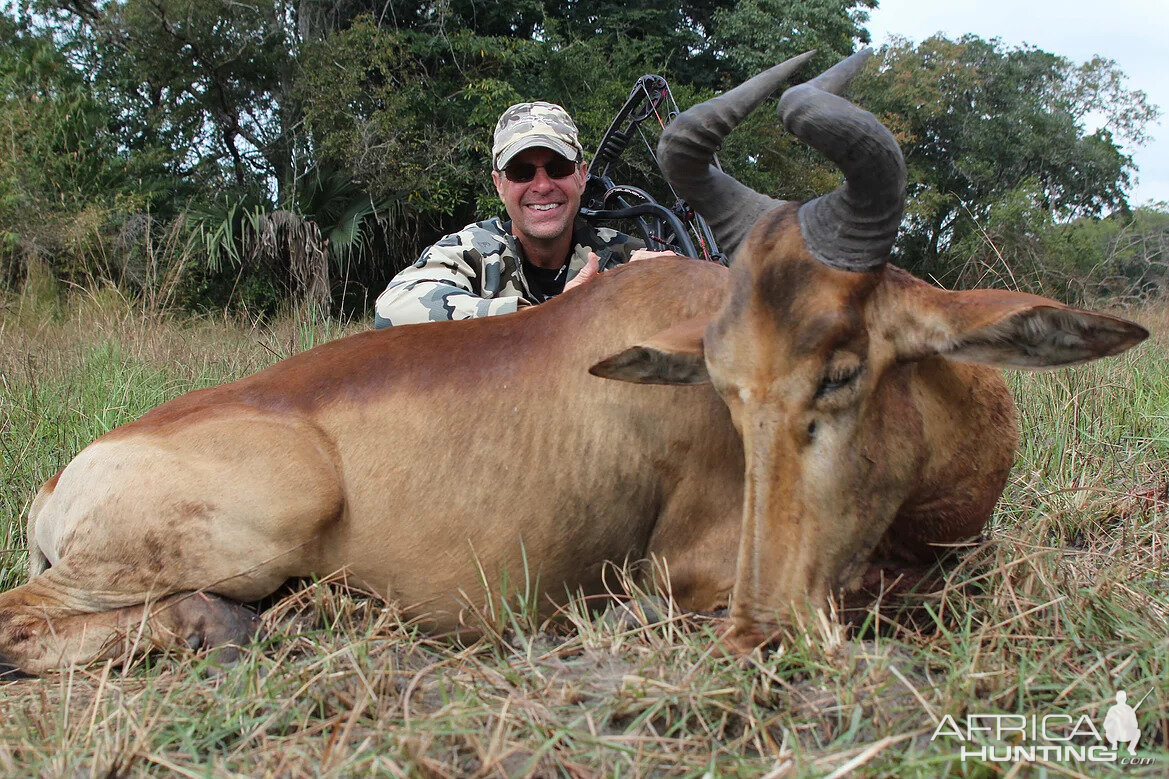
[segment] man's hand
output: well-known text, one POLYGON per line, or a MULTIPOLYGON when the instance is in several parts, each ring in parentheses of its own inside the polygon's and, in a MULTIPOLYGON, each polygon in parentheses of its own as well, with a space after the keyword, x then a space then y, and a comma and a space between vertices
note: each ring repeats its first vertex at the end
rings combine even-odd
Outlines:
POLYGON ((590 251, 588 257, 586 264, 574 278, 566 283, 563 292, 567 292, 587 282, 599 274, 599 258, 595 253, 590 251))
POLYGON ((666 257, 679 257, 679 255, 671 251, 655 251, 643 248, 640 248, 633 251, 630 255, 630 262, 666 257))

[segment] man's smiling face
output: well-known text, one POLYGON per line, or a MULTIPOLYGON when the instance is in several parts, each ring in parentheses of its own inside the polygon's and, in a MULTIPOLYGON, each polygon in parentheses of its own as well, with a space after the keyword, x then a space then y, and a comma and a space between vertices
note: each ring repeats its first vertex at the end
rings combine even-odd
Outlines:
POLYGON ((586 167, 583 163, 576 165, 573 173, 563 178, 552 178, 543 166, 561 156, 550 149, 535 147, 521 152, 509 161, 508 166, 536 165, 535 175, 529 182, 516 182, 509 180, 503 172, 493 170, 492 177, 498 193, 512 222, 512 233, 524 244, 550 244, 571 231, 575 217, 579 209, 586 179, 586 167))

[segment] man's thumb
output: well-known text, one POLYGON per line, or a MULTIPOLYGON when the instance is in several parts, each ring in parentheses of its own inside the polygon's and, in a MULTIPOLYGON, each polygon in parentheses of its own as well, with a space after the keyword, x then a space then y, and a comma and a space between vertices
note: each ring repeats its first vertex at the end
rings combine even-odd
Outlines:
POLYGON ((595 253, 590 251, 587 262, 578 275, 578 280, 582 275, 586 279, 593 277, 599 272, 599 257, 595 253))
POLYGON ((599 258, 595 253, 590 252, 586 263, 577 274, 566 286, 566 290, 580 285, 590 280, 598 274, 599 270, 599 258))

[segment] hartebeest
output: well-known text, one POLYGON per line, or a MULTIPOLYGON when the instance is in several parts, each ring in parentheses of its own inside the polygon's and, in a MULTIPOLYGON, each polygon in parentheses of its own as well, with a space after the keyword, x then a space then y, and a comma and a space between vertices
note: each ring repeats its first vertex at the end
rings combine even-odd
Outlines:
POLYGON ((784 95, 779 110, 788 129, 841 165, 847 180, 837 191, 804 204, 773 202, 711 167, 712 149, 805 58, 791 60, 684 114, 663 137, 661 151, 667 176, 711 222, 725 248, 738 250, 731 270, 691 260, 655 260, 617 269, 545 305, 496 318, 395 328, 337 340, 237 382, 180 397, 95 441, 40 490, 29 512, 30 582, 0 595, 0 657, 19 670, 37 672, 122 651, 120 636, 141 630, 157 641, 204 645, 245 639, 253 622, 239 602, 259 599, 291 577, 345 570, 439 631, 459 628, 461 609, 526 571, 549 599, 601 590, 604 562, 657 554, 668 561, 674 595, 685 608, 708 609, 733 601, 734 642, 753 643, 794 604, 821 599, 887 559, 917 565, 934 559, 931 544, 956 542, 980 531, 1004 485, 1017 438, 1010 397, 995 366, 1040 367, 1076 363, 1124 350, 1148 335, 1137 325, 1032 296, 1002 292, 946 293, 885 264, 904 203, 904 166, 893 138, 873 117, 834 95, 863 62, 856 56, 784 95), (636 386, 616 379, 693 386, 636 386))

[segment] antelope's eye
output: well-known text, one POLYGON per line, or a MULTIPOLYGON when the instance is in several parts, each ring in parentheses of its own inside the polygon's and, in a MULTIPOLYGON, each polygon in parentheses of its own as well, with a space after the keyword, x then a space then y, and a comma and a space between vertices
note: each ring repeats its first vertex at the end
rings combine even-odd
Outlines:
POLYGON ((820 398, 830 393, 844 388, 853 383, 861 371, 861 365, 851 365, 847 366, 834 366, 829 368, 822 379, 817 389, 815 397, 820 398))

